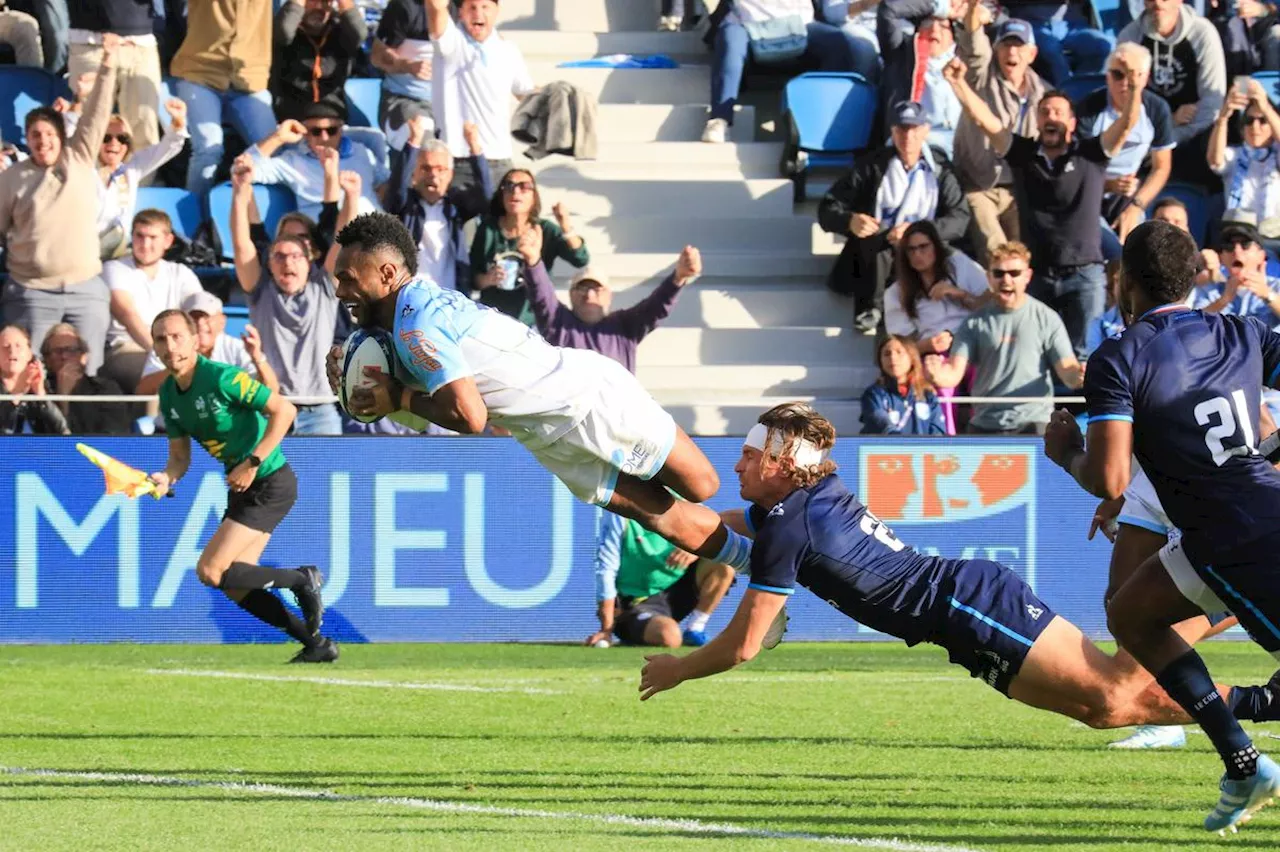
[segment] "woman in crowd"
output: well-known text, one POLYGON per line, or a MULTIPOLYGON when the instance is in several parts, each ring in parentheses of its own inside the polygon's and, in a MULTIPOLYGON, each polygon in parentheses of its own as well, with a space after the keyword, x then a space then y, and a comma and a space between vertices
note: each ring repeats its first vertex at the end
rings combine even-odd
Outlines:
MULTIPOLYGON (((951 348, 953 332, 986 297, 988 290, 986 275, 979 265, 961 252, 951 249, 942 239, 933 223, 927 220, 911 223, 899 241, 895 266, 898 278, 887 290, 884 301, 887 333, 911 340, 921 356, 935 354, 945 357, 951 348)), ((955 434, 954 412, 950 403, 943 403, 948 434, 955 434)), ((948 388, 940 391, 944 398, 954 395, 955 389, 948 388)))
POLYGON ((68 434, 67 422, 61 410, 54 404, 44 398, 46 394, 44 368, 34 357, 28 332, 19 326, 9 325, 0 329, 0 385, 5 395, 31 395, 18 402, 0 401, 0 434, 21 434, 25 433, 63 435, 68 434))
POLYGON ((882 341, 876 352, 881 375, 863 394, 861 402, 862 434, 933 435, 947 434, 942 408, 934 388, 926 381, 919 353, 913 340, 900 336, 889 336, 882 341))
POLYGON ((528 306, 523 277, 523 263, 516 244, 528 228, 540 227, 542 231, 542 260, 549 274, 557 257, 575 267, 584 268, 589 264, 590 256, 582 238, 574 233, 567 208, 560 202, 553 207, 554 221, 540 217, 542 208, 540 196, 533 173, 522 169, 512 169, 504 175, 492 199, 489 213, 481 219, 471 246, 470 257, 474 278, 473 296, 483 303, 532 325, 532 316, 528 306))
POLYGON ((170 117, 170 127, 158 143, 134 152, 133 147, 133 132, 127 120, 117 113, 111 117, 98 154, 98 169, 102 182, 99 197, 98 227, 103 260, 127 255, 130 248, 129 230, 137 205, 138 190, 143 181, 180 153, 189 137, 186 127, 186 104, 179 99, 169 99, 165 105, 170 117))
POLYGON ((1238 213, 1251 213, 1264 239, 1264 247, 1273 252, 1280 250, 1280 116, 1270 102, 1262 84, 1252 79, 1247 79, 1248 91, 1246 95, 1233 83, 1210 133, 1207 160, 1214 172, 1222 176, 1225 207, 1230 219, 1243 219, 1238 213), (1230 120, 1237 112, 1241 115, 1240 133, 1243 145, 1228 147, 1227 140, 1230 120))

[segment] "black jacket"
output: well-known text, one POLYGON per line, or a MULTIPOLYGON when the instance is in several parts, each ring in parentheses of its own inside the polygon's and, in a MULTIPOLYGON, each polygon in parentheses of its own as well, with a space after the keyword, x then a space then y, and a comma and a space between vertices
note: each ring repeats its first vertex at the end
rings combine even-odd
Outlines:
POLYGON ((69 27, 97 33, 109 32, 124 36, 150 35, 153 31, 153 4, 148 0, 68 0, 69 27))
MULTIPOLYGON (((850 215, 857 213, 875 216, 877 192, 890 162, 897 155, 895 147, 888 146, 858 157, 851 171, 831 186, 818 207, 818 221, 823 230, 835 234, 848 235, 850 215)), ((935 146, 929 146, 936 169, 939 196, 934 221, 942 240, 955 245, 964 239, 972 217, 971 210, 952 167, 944 152, 935 146)), ((889 228, 883 225, 880 233, 867 239, 878 241, 877 249, 889 248, 886 237, 889 228)))
POLYGON ((0 434, 7 435, 23 434, 28 424, 32 434, 67 435, 68 431, 66 420, 62 412, 55 403, 34 398, 29 398, 20 402, 0 401, 0 434))
POLYGON ((333 15, 321 36, 315 39, 305 33, 300 26, 304 13, 304 6, 287 1, 275 17, 274 51, 270 86, 277 120, 302 119, 309 104, 321 102, 333 107, 345 119, 347 112, 343 88, 368 32, 362 11, 357 7, 333 15))
MULTIPOLYGON (((128 403, 73 402, 68 405, 67 420, 71 433, 75 435, 129 435, 132 431, 132 421, 128 403)), ((71 391, 75 395, 93 396, 104 395, 121 395, 125 393, 116 382, 104 376, 84 376, 71 391)))

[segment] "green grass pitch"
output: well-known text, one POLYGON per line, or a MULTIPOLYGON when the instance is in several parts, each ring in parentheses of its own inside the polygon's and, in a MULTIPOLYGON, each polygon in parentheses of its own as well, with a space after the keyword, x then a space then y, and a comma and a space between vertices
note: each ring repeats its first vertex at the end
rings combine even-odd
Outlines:
MULTIPOLYGON (((281 665, 292 650, 284 646, 139 646, 5 647, 0 659, 0 850, 253 850, 673 850, 821 849, 829 845, 923 851, 1280 849, 1280 806, 1264 811, 1236 836, 1220 840, 1197 827, 1215 799, 1220 764, 1202 734, 1177 752, 1116 753, 1103 747, 1114 736, 1011 703, 947 663, 939 649, 889 645, 784 645, 733 673, 683 686, 642 705, 636 699, 641 650, 509 645, 348 645, 339 664, 322 668, 281 665)), ((1213 643, 1205 653, 1218 678, 1258 684, 1272 674, 1273 661, 1250 644, 1213 643)), ((1280 751, 1279 726, 1253 728, 1263 751, 1280 751)))

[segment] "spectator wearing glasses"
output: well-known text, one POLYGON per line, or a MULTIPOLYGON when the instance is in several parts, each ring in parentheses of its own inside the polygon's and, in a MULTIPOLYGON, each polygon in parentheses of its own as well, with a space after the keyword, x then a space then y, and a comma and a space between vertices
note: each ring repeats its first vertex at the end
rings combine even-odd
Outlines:
POLYGON ((1058 91, 1045 92, 1037 108, 1038 140, 1013 134, 966 83, 963 64, 957 61, 948 66, 948 78, 970 117, 990 137, 993 151, 1003 156, 1014 173, 1023 236, 1033 241, 1038 267, 1032 295, 1062 314, 1073 346, 1083 356, 1088 326, 1104 312, 1105 290, 1100 215, 1109 159, 1121 151, 1123 143, 1137 124, 1142 90, 1136 84, 1136 72, 1127 56, 1119 55, 1114 59, 1129 74, 1129 96, 1119 117, 1097 137, 1080 139, 1076 136, 1077 122, 1069 97, 1058 91))
POLYGON ((186 126, 186 105, 174 97, 165 102, 171 121, 169 129, 159 142, 136 151, 134 147, 135 137, 132 126, 123 115, 113 115, 107 127, 98 156, 99 174, 102 180, 99 196, 98 231, 103 260, 127 255, 131 244, 126 238, 136 211, 138 191, 142 183, 165 164, 181 153, 189 136, 186 126))
POLYGON ((358 213, 382 210, 375 188, 379 191, 391 176, 383 160, 362 143, 344 137, 345 125, 338 111, 323 103, 307 105, 305 118, 301 121, 291 119, 283 121, 272 134, 248 150, 253 162, 256 182, 263 184, 281 184, 293 191, 298 203, 298 211, 318 221, 324 202, 325 175, 320 153, 324 148, 338 151, 340 170, 359 174, 363 189, 358 213), (283 146, 290 146, 281 153, 275 153, 283 146), (306 145, 296 145, 304 140, 306 145))
POLYGON ((223 120, 232 125, 247 144, 252 145, 268 137, 277 125, 268 88, 272 56, 273 0, 242 0, 236 3, 191 2, 185 37, 171 63, 170 72, 175 78, 173 94, 188 104, 192 141, 192 153, 188 169, 187 190, 202 195, 211 187, 224 155, 223 120))
POLYGON ((975 311, 957 330, 948 363, 932 355, 924 359, 926 374, 936 387, 956 387, 972 364, 974 371, 972 394, 981 397, 1044 397, 1041 402, 991 403, 976 405, 967 431, 979 434, 1043 434, 1053 411, 1054 375, 1071 389, 1082 387, 1084 371, 1074 352, 1062 321, 1054 311, 1026 293, 1032 276, 1030 251, 1022 243, 1010 243, 993 250, 990 262, 991 302, 975 311))
POLYGON ((536 227, 541 229, 541 256, 548 275, 558 257, 576 268, 585 268, 591 259, 584 240, 574 232, 568 208, 560 202, 553 206, 554 221, 541 217, 542 205, 534 174, 524 169, 512 169, 503 176, 498 190, 491 199, 489 213, 481 219, 471 245, 470 256, 474 286, 472 297, 511 316, 520 318, 531 325, 534 317, 529 310, 525 282, 528 271, 518 246, 521 237, 529 230, 536 227))
POLYGON ((274 110, 278 120, 304 120, 311 104, 322 103, 346 118, 344 87, 368 32, 362 11, 350 0, 286 0, 275 16, 274 51, 270 89, 274 98, 274 110))
POLYGON ((408 230, 418 248, 418 274, 429 278, 444 289, 470 292, 472 283, 469 256, 463 232, 465 224, 487 210, 492 193, 488 173, 475 124, 467 123, 466 134, 482 185, 461 187, 454 184, 454 159, 447 146, 440 140, 426 138, 430 120, 423 116, 417 116, 409 121, 409 136, 403 158, 398 158, 394 166, 386 198, 388 211, 397 215, 408 230))
MULTIPOLYGON (((974 1, 966 12, 963 26, 956 30, 957 54, 967 67, 966 79, 1004 126, 1016 134, 1037 138, 1036 115, 1039 102, 1045 91, 1044 82, 1031 67, 1038 53, 1032 27, 1028 22, 1014 18, 1007 19, 996 29, 993 48, 985 27, 991 16, 982 3, 974 1)), ((991 248, 1019 238, 1020 233, 1012 172, 1002 159, 992 151, 990 141, 971 118, 962 115, 957 126, 954 146, 956 171, 973 213, 972 240, 978 257, 984 259, 991 248)))
POLYGON ((1269 326, 1280 326, 1280 280, 1267 274, 1267 258, 1261 235, 1255 225, 1239 222, 1227 222, 1222 226, 1218 248, 1226 279, 1222 284, 1195 288, 1192 307, 1210 312, 1257 317, 1269 326))
MULTIPOLYGON (((116 396, 124 393, 121 387, 108 376, 87 376, 88 346, 73 326, 67 323, 59 323, 51 328, 41 345, 41 356, 47 375, 45 382, 47 389, 54 394, 82 396, 116 396)), ((80 401, 56 403, 66 419, 71 435, 127 435, 133 430, 128 404, 80 401)))
POLYGON ((27 397, 16 402, 0 400, 0 434, 8 435, 28 433, 62 435, 68 434, 65 416, 56 405, 42 398, 46 395, 45 373, 41 362, 34 358, 28 334, 24 327, 8 325, 0 329, 0 393, 27 397))
POLYGON ((866 389, 861 398, 861 434, 890 435, 932 435, 955 434, 947 429, 943 409, 933 387, 926 378, 919 353, 913 339, 892 335, 882 340, 877 349, 877 358, 880 374, 876 381, 866 389))
POLYGON ((1225 207, 1230 215, 1250 214, 1258 224, 1266 247, 1275 252, 1280 246, 1280 191, 1280 115, 1270 102, 1262 84, 1249 78, 1247 94, 1234 85, 1218 114, 1209 137, 1208 148, 1208 166, 1222 177, 1225 207), (1230 119, 1240 113, 1240 135, 1242 144, 1228 147, 1227 142, 1230 119))
MULTIPOLYGON (((497 0, 460 0, 457 24, 450 15, 450 0, 424 0, 429 31, 435 53, 433 69, 433 110, 439 136, 448 146, 459 166, 470 153, 464 134, 464 123, 469 120, 477 125, 481 147, 485 153, 493 177, 511 169, 513 152, 510 128, 513 99, 522 99, 536 90, 523 56, 518 46, 502 37, 494 31, 500 9, 497 0)), ((457 174, 456 179, 463 185, 478 182, 478 175, 457 174)))
POLYGON ((837 293, 854 296, 854 329, 865 334, 874 334, 882 319, 884 287, 890 274, 894 252, 903 234, 913 222, 932 219, 942 239, 953 243, 962 239, 968 230, 971 214, 960 184, 941 151, 931 151, 926 142, 930 128, 919 104, 912 102, 898 103, 890 116, 892 145, 858 159, 850 173, 833 183, 818 207, 818 222, 825 232, 849 235, 828 279, 828 286, 837 293))

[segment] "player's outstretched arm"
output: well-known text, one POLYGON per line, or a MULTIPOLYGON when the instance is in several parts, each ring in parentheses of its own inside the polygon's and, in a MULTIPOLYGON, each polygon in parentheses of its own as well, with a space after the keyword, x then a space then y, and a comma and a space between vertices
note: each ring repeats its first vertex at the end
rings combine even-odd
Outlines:
POLYGON ((728 626, 708 644, 685 657, 663 654, 647 656, 641 675, 640 691, 643 702, 659 692, 673 688, 684 681, 721 673, 753 658, 760 650, 764 639, 771 625, 785 604, 786 595, 748 588, 728 626))

